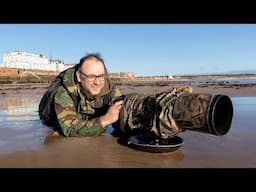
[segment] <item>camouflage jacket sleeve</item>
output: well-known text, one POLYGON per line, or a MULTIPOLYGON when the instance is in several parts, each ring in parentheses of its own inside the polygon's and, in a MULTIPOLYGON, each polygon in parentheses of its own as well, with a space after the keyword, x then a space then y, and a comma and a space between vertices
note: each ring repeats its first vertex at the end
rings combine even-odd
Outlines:
MULTIPOLYGON (((64 88, 60 87, 57 92, 55 96, 55 109, 57 117, 58 122, 60 126, 60 128, 64 136, 93 136, 101 134, 105 130, 101 125, 99 119, 99 117, 95 117, 91 118, 88 116, 83 116, 77 111, 73 101, 72 99, 64 88)), ((116 97, 121 95, 121 93, 119 89, 115 88, 113 97, 116 97)))
POLYGON ((60 128, 64 136, 70 137, 71 136, 91 136, 98 135, 104 131, 104 127, 103 129, 99 121, 99 117, 91 118, 92 119, 87 118, 83 118, 81 114, 77 112, 76 108, 72 99, 64 88, 60 87, 57 92, 55 96, 55 109, 57 117, 58 122, 60 126, 60 128))

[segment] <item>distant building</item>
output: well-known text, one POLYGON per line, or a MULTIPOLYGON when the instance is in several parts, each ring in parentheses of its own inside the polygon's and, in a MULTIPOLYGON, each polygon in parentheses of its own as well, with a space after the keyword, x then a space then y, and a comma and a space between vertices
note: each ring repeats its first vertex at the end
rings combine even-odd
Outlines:
POLYGON ((49 60, 49 71, 54 71, 59 72, 64 70, 65 66, 63 61, 57 60, 49 60))
POLYGON ((35 70, 54 71, 59 72, 64 70, 65 66, 63 61, 57 60, 50 60, 45 56, 41 54, 33 54, 22 51, 14 51, 12 52, 8 52, 4 53, 2 67, 7 68, 25 69, 30 70, 35 70))
MULTIPOLYGON (((13 51, 11 52, 5 52, 3 56, 3 64, 0 64, 0 68, 9 68, 16 69, 33 70, 37 70, 53 72, 57 72, 57 73, 65 70, 68 68, 72 67, 77 64, 64 64, 64 62, 60 60, 55 60, 49 59, 45 56, 41 54, 35 54, 29 53, 22 51, 13 51)), ((132 72, 118 72, 116 73, 109 73, 109 77, 112 78, 127 78, 132 79, 136 78, 136 74, 132 72)))
POLYGON ((134 78, 136 75, 132 72, 117 72, 115 73, 109 73, 109 77, 112 78, 134 78))

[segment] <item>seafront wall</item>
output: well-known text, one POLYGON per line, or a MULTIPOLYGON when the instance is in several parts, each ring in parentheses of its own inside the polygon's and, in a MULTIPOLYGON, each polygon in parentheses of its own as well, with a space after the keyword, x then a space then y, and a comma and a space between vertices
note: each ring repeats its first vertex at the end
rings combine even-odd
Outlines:
POLYGON ((49 83, 49 81, 52 81, 57 74, 57 72, 49 71, 31 70, 19 69, 7 68, 9 69, 4 68, 0 68, 0 82, 1 84, 6 83, 49 83))
MULTIPOLYGON (((256 84, 256 74, 236 74, 214 75, 205 75, 183 76, 175 76, 171 77, 163 76, 154 76, 140 77, 135 75, 131 75, 131 73, 110 73, 109 76, 113 83, 121 85, 126 84, 140 85, 151 84, 156 84, 160 86, 168 84, 187 85, 206 86, 214 85, 227 86, 239 85, 246 86, 246 84, 251 86, 256 84), (240 81, 243 80, 243 83, 240 81)), ((23 89, 44 88, 48 86, 51 81, 55 79, 58 74, 59 73, 51 71, 35 70, 31 70, 4 68, 0 68, 0 90, 11 89, 23 89)))

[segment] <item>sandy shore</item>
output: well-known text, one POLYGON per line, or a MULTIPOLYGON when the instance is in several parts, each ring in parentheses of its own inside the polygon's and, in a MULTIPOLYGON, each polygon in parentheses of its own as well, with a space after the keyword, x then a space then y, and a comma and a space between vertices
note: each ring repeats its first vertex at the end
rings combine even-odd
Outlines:
MULTIPOLYGON (((123 145, 114 137, 110 135, 111 129, 105 134, 101 136, 81 138, 47 137, 44 136, 51 131, 42 126, 39 121, 35 121, 33 125, 21 132, 6 129, 6 127, 0 127, 1 134, 14 140, 23 134, 23 138, 19 137, 19 139, 8 146, 3 144, 0 146, 5 146, 6 150, 1 149, 0 160, 0 167, 9 167, 13 168, 17 167, 26 168, 122 168, 189 168, 193 167, 200 168, 205 168, 240 167, 247 168, 256 167, 256 147, 256 139, 255 120, 256 104, 255 100, 245 100, 250 105, 243 105, 244 99, 240 97, 256 97, 256 86, 238 86, 234 87, 230 86, 210 86, 204 87, 192 86, 194 93, 224 94, 234 98, 234 116, 230 132, 226 135, 222 136, 218 136, 192 131, 186 131, 178 135, 184 139, 184 144, 177 151, 168 153, 150 153, 136 150, 123 145), (7 148, 18 149, 8 151, 7 148), (32 134, 29 140, 27 134, 32 134)), ((177 85, 163 84, 146 84, 137 83, 118 86, 124 94, 133 93, 137 93, 150 94, 160 92, 177 85)), ((21 95, 26 93, 27 95, 42 94, 45 89, 37 89, 30 92, 21 90, 17 93, 21 95)), ((6 91, 1 95, 11 95, 18 91, 6 91)))

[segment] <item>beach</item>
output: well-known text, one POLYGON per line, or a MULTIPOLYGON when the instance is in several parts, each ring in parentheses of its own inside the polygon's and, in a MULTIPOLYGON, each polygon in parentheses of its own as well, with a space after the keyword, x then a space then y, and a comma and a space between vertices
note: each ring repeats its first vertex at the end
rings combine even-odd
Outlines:
MULTIPOLYGON (((51 129, 41 124, 37 112, 37 108, 40 98, 46 89, 40 88, 24 90, 2 90, 0 96, 0 138, 0 167, 3 168, 252 168, 256 167, 256 139, 255 119, 256 105, 256 85, 202 85, 198 86, 192 85, 193 93, 212 94, 222 94, 230 96, 234 107, 234 114, 230 130, 226 135, 218 136, 189 130, 178 134, 184 140, 184 144, 174 152, 162 153, 152 153, 136 150, 121 144, 117 138, 111 135, 112 128, 110 127, 102 136, 88 137, 80 137, 68 138, 60 136, 47 136, 51 131, 51 129)), ((152 94, 164 91, 173 87, 177 87, 183 85, 182 83, 164 82, 157 82, 132 82, 118 85, 123 94, 127 94, 131 93, 152 94)))

